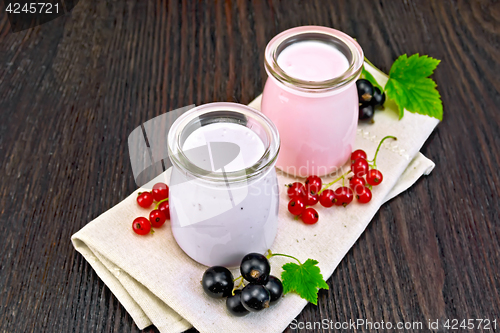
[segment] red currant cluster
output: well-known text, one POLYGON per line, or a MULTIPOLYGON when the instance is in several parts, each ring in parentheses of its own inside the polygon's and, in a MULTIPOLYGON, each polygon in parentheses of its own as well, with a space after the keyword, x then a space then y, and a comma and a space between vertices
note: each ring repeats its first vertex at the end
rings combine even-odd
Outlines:
POLYGON ((367 160, 367 153, 360 149, 354 151, 351 155, 351 171, 354 175, 349 180, 349 186, 356 196, 357 200, 361 203, 367 203, 371 200, 372 196, 371 190, 373 186, 379 185, 383 181, 383 176, 381 172, 375 168, 371 168, 367 160))
POLYGON ((301 218, 302 221, 306 224, 314 224, 318 221, 319 217, 318 213, 314 208, 305 206, 312 206, 318 203, 319 199, 318 193, 322 185, 322 180, 317 176, 309 176, 306 180, 305 185, 299 182, 295 182, 286 186, 288 186, 287 194, 291 199, 287 206, 290 213, 301 218))
POLYGON ((153 203, 153 201, 157 202, 155 209, 150 212, 149 216, 149 220, 144 217, 137 217, 133 222, 132 227, 135 233, 141 235, 145 235, 151 232, 152 234, 152 227, 157 228, 161 227, 170 216, 168 196, 169 196, 169 189, 167 185, 163 183, 158 183, 153 186, 152 192, 139 192, 137 199, 137 203, 143 208, 149 208, 153 203))
POLYGON ((372 187, 380 184, 383 179, 382 173, 376 169, 376 159, 380 148, 384 140, 391 138, 397 140, 392 136, 386 136, 380 141, 373 160, 368 161, 366 152, 360 149, 351 153, 351 167, 349 171, 331 182, 323 186, 322 181, 319 177, 314 175, 307 178, 304 184, 297 182, 287 185, 288 188, 287 193, 290 199, 288 206, 288 211, 297 217, 300 217, 305 224, 315 224, 319 218, 318 212, 314 208, 306 206, 313 206, 319 202, 324 207, 328 208, 334 206, 346 206, 352 202, 355 195, 358 202, 363 204, 369 202, 372 198, 372 187), (341 186, 334 190, 328 188, 340 180, 344 183, 346 176, 353 174, 349 179, 349 186, 341 186))

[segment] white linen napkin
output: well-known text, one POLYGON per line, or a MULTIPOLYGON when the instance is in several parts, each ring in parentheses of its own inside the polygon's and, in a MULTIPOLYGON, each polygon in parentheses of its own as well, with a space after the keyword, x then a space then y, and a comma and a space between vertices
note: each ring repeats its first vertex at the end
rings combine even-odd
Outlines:
MULTIPOLYGON (((132 317, 137 326, 141 329, 153 324, 163 333, 179 333, 193 326, 201 332, 282 332, 302 310, 307 302, 294 293, 288 294, 277 304, 263 311, 239 318, 231 316, 225 309, 225 300, 215 300, 205 295, 200 282, 206 267, 190 259, 177 245, 172 235, 168 221, 152 235, 140 236, 133 232, 131 226, 133 219, 139 216, 148 217, 150 209, 143 209, 137 205, 136 200, 138 189, 124 200, 86 225, 71 237, 75 249, 82 254, 132 317)), ((277 238, 271 248, 272 252, 293 255, 303 262, 308 258, 318 260, 321 271, 325 279, 329 278, 337 266, 365 229, 382 204, 408 188, 421 176, 429 174, 435 165, 418 151, 438 123, 436 119, 408 112, 399 122, 397 112, 386 106, 386 111, 376 111, 375 124, 359 124, 355 147, 365 149, 370 159, 374 154, 378 143, 385 135, 395 135, 398 141, 388 140, 384 143, 377 159, 377 167, 384 175, 383 183, 373 189, 373 199, 363 206, 355 201, 346 207, 323 208, 319 204, 315 207, 321 217, 316 225, 306 225, 294 219, 287 211, 288 197, 283 189, 280 194, 280 206, 277 238)), ((281 276, 281 265, 291 260, 281 257, 272 257, 270 261, 273 275, 281 276)), ((383 85, 388 78, 365 63, 367 69, 383 85)), ((296 180, 280 174, 278 178, 281 190, 287 184, 296 180)), ((162 181, 169 184, 170 169, 151 182, 162 181)), ((249 105, 260 110, 260 96, 249 105)), ((239 276, 239 271, 233 270, 234 277, 239 276)))

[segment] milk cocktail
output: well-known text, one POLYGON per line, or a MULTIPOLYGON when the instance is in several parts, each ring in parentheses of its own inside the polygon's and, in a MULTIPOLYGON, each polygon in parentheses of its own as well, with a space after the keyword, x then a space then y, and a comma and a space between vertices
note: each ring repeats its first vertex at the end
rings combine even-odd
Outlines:
POLYGON ((281 151, 276 166, 289 174, 305 177, 314 174, 319 176, 334 172, 346 162, 354 144, 358 118, 358 100, 355 82, 361 72, 363 61, 363 52, 355 40, 340 31, 324 27, 307 26, 290 29, 278 35, 270 41, 266 49, 265 64, 269 76, 264 89, 261 109, 275 124, 281 135, 281 151))
POLYGON ((251 252, 264 253, 271 245, 277 233, 278 193, 276 172, 274 166, 279 148, 279 136, 273 124, 262 114, 248 107, 233 103, 213 103, 198 107, 189 111, 178 119, 171 128, 168 139, 170 156, 173 166, 170 191, 170 204, 172 231, 179 246, 193 259, 207 266, 237 266, 243 256, 251 252))
POLYGON ((342 75, 349 67, 349 63, 344 54, 335 47, 329 44, 320 41, 310 40, 293 43, 284 49, 278 56, 277 63, 290 76, 298 79, 310 81, 325 81, 342 75))

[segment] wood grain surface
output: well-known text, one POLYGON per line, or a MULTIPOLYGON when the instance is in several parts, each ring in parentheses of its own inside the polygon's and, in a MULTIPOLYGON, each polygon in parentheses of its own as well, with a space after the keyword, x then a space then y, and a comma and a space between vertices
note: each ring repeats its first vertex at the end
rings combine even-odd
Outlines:
MULTIPOLYGON (((81 0, 71 13, 30 30, 12 34, 2 3, 0 7, 0 218, 2 229, 0 239, 0 332, 139 332, 129 315, 80 254, 71 245, 70 236, 94 218, 120 202, 136 188, 127 152, 127 137, 135 127, 157 115, 182 106, 217 101, 232 101, 247 104, 262 91, 267 76, 262 64, 265 44, 277 33, 299 25, 322 25, 337 28, 356 38, 371 61, 386 72, 399 54, 426 54, 442 60, 434 76, 443 99, 445 117, 421 151, 437 164, 431 175, 418 181, 411 189, 385 204, 328 281, 331 290, 320 292, 318 306, 309 304, 296 319, 300 321, 346 321, 360 319, 386 322, 481 318, 500 321, 500 219, 499 215, 500 161, 500 2, 455 0, 257 1, 143 1, 81 0)), ((335 329, 323 329, 316 332, 341 332, 335 329)), ((286 332, 312 332, 288 328, 286 332)), ((426 330, 409 329, 400 331, 417 332, 426 330)), ((153 326, 143 331, 158 332, 153 326)))

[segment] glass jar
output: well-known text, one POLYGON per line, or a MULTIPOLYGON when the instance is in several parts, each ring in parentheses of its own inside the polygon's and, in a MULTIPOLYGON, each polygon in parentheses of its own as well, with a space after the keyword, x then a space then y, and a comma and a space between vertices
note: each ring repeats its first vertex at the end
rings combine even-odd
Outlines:
POLYGON ((332 174, 347 161, 353 148, 358 120, 358 97, 355 83, 361 72, 364 58, 362 49, 354 39, 337 30, 325 27, 313 26, 304 26, 287 30, 274 37, 268 44, 265 51, 265 66, 268 76, 263 93, 261 109, 275 124, 279 131, 281 139, 281 150, 276 166, 280 169, 289 174, 301 177, 332 174))
POLYGON ((199 263, 209 266, 219 265, 230 267, 239 265, 243 256, 251 252, 263 253, 271 247, 277 232, 278 208, 278 186, 275 165, 280 146, 279 134, 273 123, 261 113, 247 106, 234 103, 211 103, 189 110, 175 121, 168 134, 169 157, 173 165, 170 184, 170 205, 171 225, 174 238, 187 255, 199 263))

